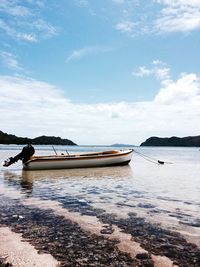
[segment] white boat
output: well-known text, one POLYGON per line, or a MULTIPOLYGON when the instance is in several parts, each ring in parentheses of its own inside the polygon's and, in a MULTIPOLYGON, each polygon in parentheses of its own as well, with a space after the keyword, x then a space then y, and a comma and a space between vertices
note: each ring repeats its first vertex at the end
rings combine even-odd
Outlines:
POLYGON ((126 150, 115 150, 98 152, 79 154, 58 155, 40 156, 32 156, 30 160, 29 160, 23 164, 23 170, 33 170, 62 169, 79 168, 100 167, 113 166, 126 165, 130 162, 132 157, 133 151, 131 148, 126 150))

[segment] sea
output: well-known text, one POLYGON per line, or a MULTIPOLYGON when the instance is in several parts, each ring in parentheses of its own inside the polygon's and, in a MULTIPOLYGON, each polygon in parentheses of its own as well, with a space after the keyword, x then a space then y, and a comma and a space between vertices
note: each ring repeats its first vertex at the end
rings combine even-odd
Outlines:
MULTIPOLYGON (((48 200, 59 200, 60 196, 79 200, 80 203, 87 203, 91 206, 98 209, 104 209, 107 213, 111 213, 123 218, 127 217, 129 213, 134 212, 139 216, 152 223, 158 223, 164 228, 181 233, 186 239, 197 244, 200 248, 200 148, 172 147, 134 147, 135 152, 129 165, 118 167, 88 168, 63 170, 23 171, 21 161, 7 168, 2 166, 3 161, 9 157, 14 156, 21 151, 22 146, 16 145, 0 145, 0 200, 3 195, 7 195, 11 197, 16 196, 22 200, 30 197, 48 200), (165 164, 157 164, 157 160, 165 161, 165 164)), ((120 147, 86 146, 54 146, 58 154, 61 153, 77 153, 93 151, 100 151, 118 149, 120 147)), ((47 155, 54 154, 52 146, 35 146, 36 155, 47 155)), ((74 206, 79 205, 77 201, 74 206)))

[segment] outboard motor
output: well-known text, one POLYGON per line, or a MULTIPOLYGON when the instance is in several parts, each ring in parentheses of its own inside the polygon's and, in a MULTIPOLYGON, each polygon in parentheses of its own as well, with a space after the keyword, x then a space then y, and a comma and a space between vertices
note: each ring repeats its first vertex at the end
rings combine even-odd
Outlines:
POLYGON ((30 144, 26 145, 28 146, 23 147, 22 151, 17 155, 15 157, 11 157, 5 161, 4 162, 3 166, 6 167, 7 167, 16 162, 19 160, 22 160, 23 163, 27 162, 35 152, 35 151, 34 147, 30 144))

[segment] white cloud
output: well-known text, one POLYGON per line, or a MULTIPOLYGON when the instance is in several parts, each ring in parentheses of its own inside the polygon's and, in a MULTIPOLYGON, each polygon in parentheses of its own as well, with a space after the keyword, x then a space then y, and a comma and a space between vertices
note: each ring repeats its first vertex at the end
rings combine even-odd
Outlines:
POLYGON ((0 51, 0 58, 2 59, 3 63, 4 64, 9 68, 19 71, 23 70, 23 69, 20 65, 17 60, 17 57, 13 54, 9 52, 5 51, 0 51))
POLYGON ((166 33, 181 32, 189 32, 200 28, 200 0, 154 0, 147 4, 140 1, 134 1, 113 0, 114 3, 118 4, 118 10, 121 6, 121 14, 119 15, 120 21, 117 23, 115 29, 131 34, 131 36, 138 34, 166 33), (152 8, 155 11, 152 14, 152 8))
POLYGON ((78 50, 71 51, 73 52, 67 57, 66 62, 69 62, 74 60, 78 60, 84 57, 95 54, 104 53, 110 51, 111 49, 110 47, 96 46, 88 46, 81 48, 78 50))
POLYGON ((163 67, 161 68, 155 68, 154 71, 155 69, 155 74, 157 78, 157 79, 162 80, 169 80, 170 78, 170 68, 163 67))
POLYGON ((38 40, 35 34, 33 33, 28 33, 30 34, 26 33, 25 33, 20 32, 16 33, 16 38, 23 41, 33 42, 37 42, 38 40))
POLYGON ((16 1, 0 0, 0 11, 3 15, 4 19, 0 19, 0 29, 4 31, 6 34, 14 39, 23 41, 28 42, 37 42, 42 39, 50 38, 58 34, 58 29, 50 24, 50 23, 42 19, 41 15, 38 11, 38 6, 40 9, 44 8, 44 1, 37 1, 27 0, 28 7, 23 5, 22 5, 21 1, 15 0, 16 1))
POLYGON ((195 7, 200 7, 200 3, 199 0, 156 0, 156 2, 172 6, 178 6, 178 7, 182 5, 190 6, 195 7))
POLYGON ((200 94, 199 96, 200 90, 200 86, 199 79, 196 74, 192 73, 190 74, 183 74, 176 82, 172 81, 165 85, 165 87, 160 90, 155 99, 156 102, 158 102, 166 104, 172 104, 172 103, 176 104, 181 101, 182 102, 197 100, 197 99, 200 100, 200 94))
POLYGON ((32 42, 36 42, 38 41, 36 35, 33 33, 25 33, 14 30, 16 29, 10 26, 4 21, 0 19, 0 29, 4 30, 6 33, 6 34, 10 36, 14 39, 25 41, 32 42))
POLYGON ((155 59, 157 60, 153 60, 152 64, 155 65, 156 65, 159 66, 157 65, 162 66, 166 66, 166 63, 161 61, 162 60, 155 59))
POLYGON ((164 5, 163 9, 162 9, 158 19, 157 18, 154 22, 154 26, 155 30, 161 33, 180 32, 188 32, 200 28, 200 1, 196 0, 184 1, 186 0, 169 1, 171 0, 157 0, 157 3, 164 5))
POLYGON ((122 31, 120 32, 125 32, 132 33, 134 29, 135 25, 135 23, 129 20, 125 20, 121 22, 116 25, 116 29, 122 31))
POLYGON ((140 66, 139 68, 138 66, 138 69, 132 72, 132 76, 133 75, 137 77, 143 77, 148 76, 153 74, 153 70, 149 69, 148 68, 144 66, 140 66))
POLYGON ((21 26, 25 26, 27 29, 31 29, 32 32, 37 32, 33 35, 42 36, 43 39, 48 38, 50 38, 57 35, 58 33, 58 29, 53 26, 49 23, 40 18, 41 19, 37 19, 30 23, 26 22, 27 23, 21 22, 21 26))
POLYGON ((4 21, 1 19, 0 20, 0 29, 4 30, 6 33, 7 34, 14 37, 16 35, 16 31, 11 27, 4 21))
POLYGON ((170 80, 170 70, 165 63, 159 60, 154 60, 152 63, 153 67, 154 66, 156 67, 147 68, 146 66, 142 66, 138 67, 138 69, 133 71, 132 74, 134 76, 139 77, 143 77, 153 75, 159 80, 164 81, 162 82, 166 83, 166 81, 170 80))
POLYGON ((23 17, 32 15, 32 13, 30 9, 26 7, 19 4, 18 5, 18 1, 1 0, 0 3, 0 11, 3 12, 4 12, 10 15, 20 17, 20 16, 23 17))
POLYGON ((118 142, 125 143, 139 144, 150 136, 195 135, 199 134, 200 130, 199 118, 200 114, 200 92, 199 77, 195 74, 182 74, 180 78, 165 85, 163 85, 153 101, 139 102, 102 103, 96 104, 76 104, 72 102, 63 95, 61 90, 49 84, 31 79, 19 78, 8 76, 0 76, 0 112, 2 115, 0 119, 1 130, 18 135, 34 137, 42 134, 59 136, 71 139, 80 144, 110 144, 118 142))
POLYGON ((46 3, 45 2, 47 1, 43 0, 26 0, 27 2, 31 4, 36 5, 41 8, 44 8, 46 3))

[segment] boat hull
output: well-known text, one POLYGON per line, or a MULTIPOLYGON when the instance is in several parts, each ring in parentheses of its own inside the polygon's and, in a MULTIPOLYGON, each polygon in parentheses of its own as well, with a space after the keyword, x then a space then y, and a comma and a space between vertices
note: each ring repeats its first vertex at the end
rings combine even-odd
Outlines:
POLYGON ((133 152, 133 150, 127 150, 125 151, 120 151, 119 153, 111 154, 108 153, 104 155, 105 154, 99 155, 101 154, 90 154, 66 156, 57 156, 51 157, 53 156, 45 157, 38 157, 28 161, 28 162, 23 165, 23 169, 26 170, 36 170, 55 169, 59 169, 80 168, 103 167, 110 166, 114 166, 125 165, 129 163, 131 159, 133 152))

